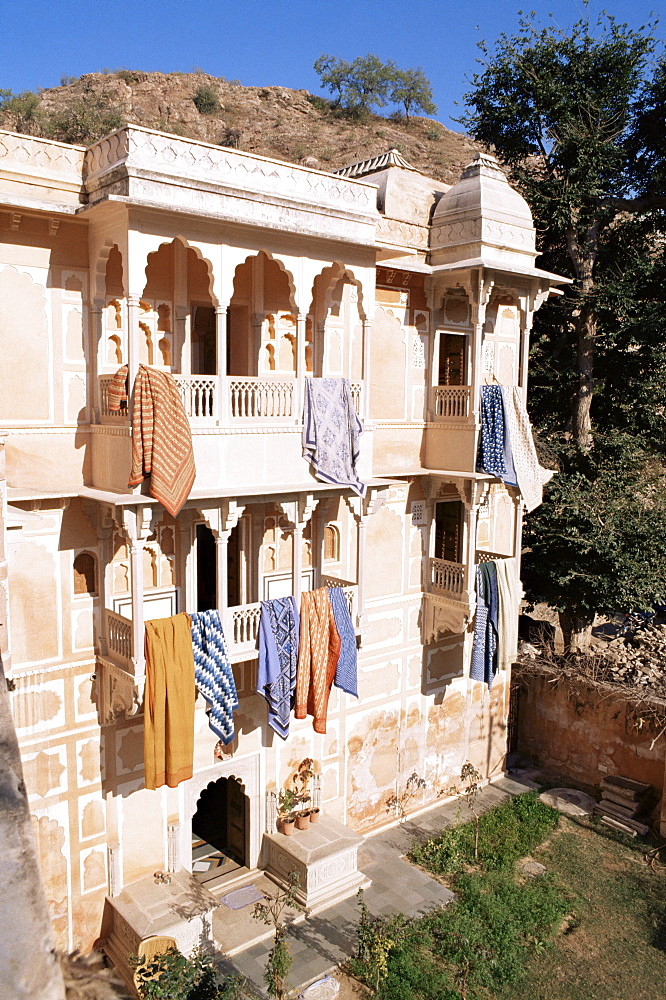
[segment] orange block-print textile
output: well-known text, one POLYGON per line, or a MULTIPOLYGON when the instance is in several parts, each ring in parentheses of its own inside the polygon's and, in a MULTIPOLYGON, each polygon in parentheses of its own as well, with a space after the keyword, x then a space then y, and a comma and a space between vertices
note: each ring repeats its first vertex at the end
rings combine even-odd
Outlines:
POLYGON ((335 623, 327 588, 302 593, 300 615, 300 639, 296 686, 295 717, 302 720, 308 714, 314 716, 313 727, 317 733, 326 733, 326 722, 328 702, 340 651, 341 641, 335 623))
MULTIPOLYGON (((134 386, 134 401, 132 417, 132 462, 129 487, 137 485, 150 474, 150 493, 175 517, 189 496, 196 474, 190 426, 175 379, 167 373, 140 364, 134 386)), ((123 366, 112 379, 108 392, 109 409, 118 410, 125 395, 125 380, 127 376, 127 366, 123 366)))
POLYGON ((173 788, 193 775, 195 671, 191 635, 191 622, 188 614, 182 613, 166 619, 149 620, 145 624, 146 684, 144 703, 144 755, 146 788, 155 789, 165 784, 173 788))

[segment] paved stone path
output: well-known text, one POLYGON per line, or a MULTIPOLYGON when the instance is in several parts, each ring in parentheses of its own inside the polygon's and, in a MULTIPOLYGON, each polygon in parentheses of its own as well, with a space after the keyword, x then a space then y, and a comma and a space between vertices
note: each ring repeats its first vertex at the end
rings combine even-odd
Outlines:
MULTIPOLYGON (((371 913, 378 915, 399 912, 414 916, 448 903, 454 896, 448 889, 407 861, 404 856, 415 842, 423 842, 446 827, 467 820, 465 807, 454 801, 433 808, 419 816, 391 829, 368 838, 359 849, 359 868, 373 881, 363 897, 371 913)), ((288 979, 290 987, 300 989, 330 972, 352 955, 356 946, 356 927, 359 915, 357 900, 353 897, 291 927, 288 938, 293 963, 288 979)), ((265 996, 263 975, 271 941, 266 940, 251 945, 233 957, 225 966, 244 975, 265 996)), ((510 796, 530 790, 526 785, 512 778, 502 777, 484 788, 477 799, 477 809, 485 811, 505 802, 510 796)))

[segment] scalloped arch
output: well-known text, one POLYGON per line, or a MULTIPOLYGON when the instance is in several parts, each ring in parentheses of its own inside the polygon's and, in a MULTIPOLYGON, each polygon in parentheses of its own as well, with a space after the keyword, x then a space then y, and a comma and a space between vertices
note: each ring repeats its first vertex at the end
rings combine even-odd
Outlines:
MULTIPOLYGON (((157 255, 163 247, 167 247, 179 242, 184 246, 186 250, 192 250, 200 261, 206 265, 208 278, 208 290, 213 306, 218 306, 220 303, 214 291, 214 281, 213 264, 202 252, 198 246, 189 242, 185 236, 177 235, 171 239, 162 241, 156 249, 147 254, 144 274, 148 277, 148 269, 151 259, 157 255)), ((144 286, 144 291, 147 283, 147 280, 144 286)))
MULTIPOLYGON (((315 283, 328 272, 330 276, 325 287, 324 302, 327 313, 332 301, 332 292, 339 281, 343 278, 358 289, 358 309, 360 317, 364 321, 368 320, 364 305, 364 299, 362 282, 342 261, 336 260, 322 270, 314 279, 311 291, 311 304, 314 300, 315 283)), ((312 310, 312 304, 309 309, 312 310)))
POLYGON ((293 275, 283 260, 279 257, 274 255, 268 250, 260 249, 255 253, 249 254, 241 263, 236 266, 234 273, 234 296, 236 291, 236 273, 239 267, 249 263, 252 259, 262 254, 269 260, 277 264, 279 269, 286 275, 288 283, 290 304, 295 313, 298 313, 298 305, 296 299, 296 288, 293 275))
POLYGON ((122 252, 117 242, 109 240, 107 240, 99 251, 95 265, 94 272, 94 291, 93 298, 106 301, 106 274, 109 257, 114 248, 120 254, 122 263, 123 287, 123 296, 127 296, 126 281, 126 267, 122 252))

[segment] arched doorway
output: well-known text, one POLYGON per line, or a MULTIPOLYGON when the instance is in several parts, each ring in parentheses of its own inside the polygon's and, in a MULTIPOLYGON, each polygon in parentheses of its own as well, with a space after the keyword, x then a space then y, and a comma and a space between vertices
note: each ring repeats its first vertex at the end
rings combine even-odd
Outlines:
POLYGON ((249 819, 249 800, 240 781, 233 777, 221 777, 202 790, 196 805, 196 810, 192 818, 192 870, 195 877, 201 882, 209 885, 247 865, 247 838, 249 819))

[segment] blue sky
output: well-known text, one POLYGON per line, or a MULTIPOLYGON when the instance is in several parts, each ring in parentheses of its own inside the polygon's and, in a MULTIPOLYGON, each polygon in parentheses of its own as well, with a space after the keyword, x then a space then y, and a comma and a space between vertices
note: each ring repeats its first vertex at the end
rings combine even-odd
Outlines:
MULTIPOLYGON (((63 75, 78 76, 86 72, 120 68, 186 72, 198 67, 214 75, 238 80, 245 85, 279 85, 322 93, 312 63, 323 51, 350 60, 369 51, 404 68, 421 66, 432 83, 439 120, 450 127, 466 87, 465 79, 475 72, 478 40, 493 42, 502 31, 511 34, 517 29, 520 9, 535 10, 544 23, 551 12, 557 25, 565 30, 585 12, 583 0, 466 0, 105 0, 0 0, 0 87, 17 92, 58 85, 63 75)), ((636 28, 652 14, 665 16, 656 33, 662 41, 666 36, 666 0, 591 0, 586 9, 593 18, 603 9, 636 28)))

